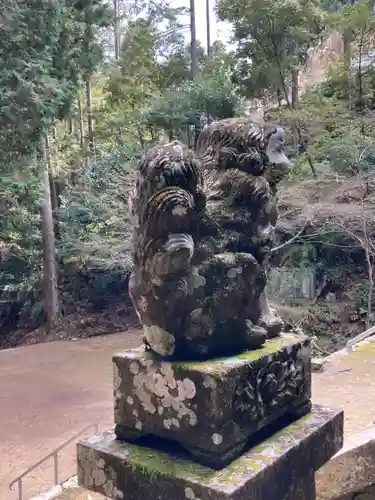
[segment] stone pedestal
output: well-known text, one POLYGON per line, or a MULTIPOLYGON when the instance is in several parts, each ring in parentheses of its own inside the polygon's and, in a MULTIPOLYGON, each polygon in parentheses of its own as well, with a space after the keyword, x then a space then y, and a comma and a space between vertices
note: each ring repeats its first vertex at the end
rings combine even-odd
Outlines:
POLYGON ((112 432, 94 436, 78 444, 78 479, 80 485, 92 491, 98 492, 115 500, 229 500, 315 500, 315 472, 341 448, 343 432, 343 413, 313 405, 312 411, 308 414, 278 431, 269 426, 263 429, 259 444, 252 443, 242 455, 225 468, 219 471, 197 464, 180 448, 164 446, 164 451, 155 448, 122 442, 112 432))
POLYGON ((284 335, 267 341, 263 348, 230 357, 202 362, 169 362, 157 359, 142 348, 123 352, 114 356, 114 406, 115 430, 100 436, 94 436, 78 444, 78 479, 82 486, 117 500, 230 500, 315 500, 315 472, 341 448, 343 432, 343 413, 315 406, 311 411, 311 351, 309 338, 284 335))
POLYGON ((281 419, 289 421, 301 416, 310 410, 311 386, 311 352, 309 339, 287 334, 267 341, 263 348, 245 352, 237 356, 194 363, 168 362, 157 360, 142 349, 126 351, 114 356, 115 433, 120 440, 134 441, 143 436, 155 436, 179 442, 199 463, 215 468, 220 468, 228 464, 242 453, 251 437, 268 425, 281 419))

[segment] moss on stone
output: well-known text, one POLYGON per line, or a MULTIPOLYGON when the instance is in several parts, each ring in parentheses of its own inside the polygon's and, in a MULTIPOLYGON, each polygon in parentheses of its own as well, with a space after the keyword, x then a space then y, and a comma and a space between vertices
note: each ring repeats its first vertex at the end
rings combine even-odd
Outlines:
MULTIPOLYGON (((174 370, 191 370, 205 372, 219 370, 224 365, 229 366, 233 360, 233 364, 249 361, 255 361, 267 355, 276 353, 288 345, 291 345, 303 342, 304 338, 291 334, 284 334, 281 336, 268 340, 262 348, 246 351, 236 355, 217 358, 204 361, 170 361, 174 370)), ((148 357, 153 357, 144 349, 143 345, 128 351, 141 358, 148 357)), ((157 360, 156 362, 162 363, 162 360, 157 360)))
MULTIPOLYGON (((156 480, 161 477, 169 477, 180 478, 204 485, 236 484, 243 477, 248 477, 252 472, 254 476, 273 462, 273 458, 268 456, 263 452, 267 445, 263 444, 253 449, 250 456, 246 454, 237 459, 224 469, 218 471, 208 468, 187 460, 172 458, 169 454, 159 451, 154 451, 135 445, 127 445, 125 447, 129 454, 127 460, 133 471, 147 477, 152 481, 156 480)), ((275 448, 275 453, 282 453, 281 449, 277 450, 275 448)))
MULTIPOLYGON (((276 443, 271 444, 274 456, 268 456, 265 450, 270 447, 270 443, 268 441, 253 448, 250 453, 245 453, 240 457, 223 469, 218 471, 198 464, 187 459, 172 458, 172 456, 166 452, 155 450, 132 444, 128 444, 120 445, 123 449, 125 460, 129 465, 133 471, 138 472, 143 476, 149 477, 151 481, 156 480, 161 477, 168 477, 181 478, 207 485, 212 484, 218 485, 236 483, 244 476, 248 478, 252 472, 254 476, 272 463, 277 455, 282 455, 283 451, 282 446, 276 443)), ((305 428, 307 433, 309 430, 308 422, 310 417, 307 415, 287 427, 281 430, 280 434, 284 436, 290 435, 293 436, 297 432, 305 428)))
POLYGON ((288 345, 292 345, 297 343, 301 343, 304 339, 293 335, 283 335, 283 336, 268 340, 262 348, 253 350, 245 351, 237 355, 218 358, 210 360, 198 362, 177 362, 173 363, 173 368, 175 369, 200 371, 205 373, 219 371, 224 365, 229 366, 233 361, 233 365, 239 364, 244 362, 255 361, 267 355, 275 354, 288 345))
POLYGON ((182 477, 188 479, 203 481, 210 478, 215 475, 216 471, 197 464, 188 460, 173 458, 167 452, 158 451, 132 444, 127 444, 122 446, 124 447, 124 451, 129 453, 126 460, 135 472, 136 471, 153 479, 164 476, 175 477, 182 477))
POLYGON ((233 462, 227 467, 219 471, 208 468, 188 460, 173 458, 167 453, 159 451, 155 451, 135 445, 125 444, 123 450, 129 452, 126 461, 133 471, 147 477, 152 481, 154 481, 161 477, 167 477, 182 478, 202 485, 225 484, 237 483, 243 475, 248 477, 251 472, 255 475, 272 462, 272 458, 262 455, 263 444, 252 451, 252 456, 244 455, 233 462))

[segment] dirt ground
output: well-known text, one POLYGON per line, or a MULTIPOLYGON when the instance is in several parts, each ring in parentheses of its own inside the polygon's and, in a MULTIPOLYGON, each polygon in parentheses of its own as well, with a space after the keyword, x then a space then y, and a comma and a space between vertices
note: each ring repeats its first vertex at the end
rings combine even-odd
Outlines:
MULTIPOLYGON (((0 351, 0 500, 12 500, 17 498, 16 492, 10 492, 7 487, 10 481, 90 423, 100 421, 102 429, 113 427, 112 388, 112 368, 111 357, 114 352, 139 345, 140 331, 133 329, 123 333, 84 340, 54 342, 0 351)), ((373 422, 375 415, 375 338, 370 344, 366 344, 352 355, 339 358, 327 366, 326 371, 313 375, 313 399, 315 403, 345 409, 345 433, 350 434, 373 422)), ((53 461, 46 464, 27 476, 24 485, 25 498, 29 498, 53 485, 53 461)), ((75 442, 60 453, 59 468, 62 481, 75 474, 75 442)), ((82 491, 64 492, 62 499, 87 500, 91 497, 82 491)), ((90 429, 83 437, 94 432, 90 429)), ((92 500, 97 499, 90 493, 92 500)))

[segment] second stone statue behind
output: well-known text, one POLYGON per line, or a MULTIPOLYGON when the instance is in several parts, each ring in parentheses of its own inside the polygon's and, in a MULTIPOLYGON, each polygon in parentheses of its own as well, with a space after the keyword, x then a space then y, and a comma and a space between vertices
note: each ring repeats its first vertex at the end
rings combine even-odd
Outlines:
POLYGON ((283 153, 284 131, 280 127, 255 125, 247 117, 217 121, 205 128, 199 136, 196 154, 178 142, 157 146, 149 150, 139 162, 132 202, 132 214, 134 219, 133 248, 134 269, 129 282, 130 296, 143 327, 145 344, 155 353, 170 359, 206 359, 234 354, 242 351, 261 347, 267 337, 278 335, 283 325, 276 311, 269 306, 265 289, 269 256, 273 245, 277 217, 276 186, 289 170, 289 162, 283 153))

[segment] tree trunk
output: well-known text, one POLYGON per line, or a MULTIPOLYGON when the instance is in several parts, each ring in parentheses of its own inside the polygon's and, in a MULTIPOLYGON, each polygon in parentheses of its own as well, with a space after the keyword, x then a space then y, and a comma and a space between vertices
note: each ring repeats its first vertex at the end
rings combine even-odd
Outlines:
POLYGON ((55 243, 54 224, 52 209, 51 198, 49 174, 48 166, 49 146, 47 137, 42 147, 42 153, 39 158, 39 173, 43 188, 43 201, 40 208, 42 235, 43 259, 43 277, 45 305, 45 309, 47 317, 47 327, 49 332, 52 332, 57 326, 59 319, 59 306, 55 243))
POLYGON ((352 50, 351 46, 352 36, 350 33, 344 33, 343 38, 343 47, 344 59, 346 67, 349 68, 350 66, 352 54, 352 50))
POLYGON ((78 97, 79 118, 79 133, 80 145, 81 151, 83 151, 84 145, 84 120, 82 102, 82 98, 80 93, 78 97))
POLYGON ((86 80, 86 94, 87 116, 87 131, 88 149, 91 155, 94 151, 94 133, 93 128, 92 105, 92 85, 91 78, 89 75, 86 80))
MULTIPOLYGON (((291 106, 294 111, 296 111, 298 107, 298 95, 299 91, 298 84, 298 69, 292 67, 291 76, 291 106)), ((298 127, 296 114, 294 114, 293 119, 292 133, 293 139, 293 146, 296 152, 298 150, 299 140, 297 127, 298 127)))
POLYGON ((70 135, 74 135, 74 121, 72 117, 69 117, 68 120, 68 130, 70 135))
MULTIPOLYGON (((92 104, 92 81, 90 72, 92 68, 87 68, 85 74, 86 99, 87 115, 87 143, 89 154, 92 154, 94 151, 94 136, 93 127, 92 104)), ((89 56, 91 48, 90 43, 93 37, 93 22, 92 18, 93 0, 88 0, 87 5, 85 9, 85 27, 84 44, 86 55, 89 56)), ((88 161, 88 156, 86 156, 85 160, 88 161)))
POLYGON ((359 60, 357 77, 358 79, 358 105, 361 118, 361 127, 360 131, 362 136, 366 135, 365 134, 364 117, 364 101, 363 78, 363 70, 362 66, 364 50, 364 31, 362 30, 361 36, 359 44, 359 60))
POLYGON ((292 76, 291 95, 291 103, 292 109, 296 110, 298 107, 298 101, 299 93, 298 80, 299 74, 298 69, 293 68, 291 76, 292 76))
POLYGON ((45 138, 46 145, 45 150, 46 161, 48 170, 49 182, 50 193, 51 205, 52 212, 54 225, 54 233, 57 240, 60 236, 60 230, 57 216, 57 212, 60 205, 59 200, 58 189, 56 186, 55 180, 53 175, 51 155, 51 151, 48 134, 45 138))
POLYGON ((210 0, 206 0, 206 24, 207 44, 207 55, 210 59, 211 55, 211 48, 210 29, 210 0))
POLYGON ((120 56, 121 39, 120 30, 119 6, 119 0, 113 0, 114 12, 115 19, 114 20, 114 37, 115 55, 115 59, 118 60, 120 56))
POLYGON ((195 0, 190 0, 190 20, 191 42, 191 71, 193 79, 196 77, 198 71, 197 52, 196 28, 195 15, 195 0))
POLYGON ((277 88, 276 94, 277 92, 278 107, 281 107, 282 105, 282 94, 280 88, 277 88))

